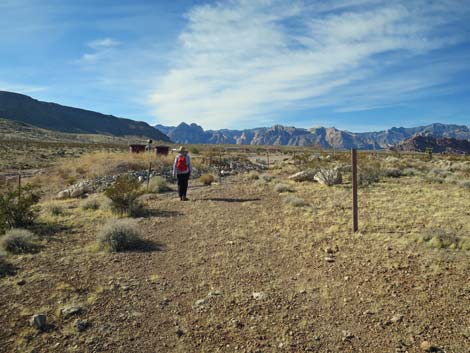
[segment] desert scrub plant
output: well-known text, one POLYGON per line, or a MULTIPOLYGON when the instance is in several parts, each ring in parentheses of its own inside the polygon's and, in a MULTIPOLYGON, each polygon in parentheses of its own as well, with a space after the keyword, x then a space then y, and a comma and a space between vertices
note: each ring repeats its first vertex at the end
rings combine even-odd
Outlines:
POLYGON ((112 210, 122 215, 126 214, 131 217, 135 212, 137 210, 141 208, 141 204, 138 200, 138 198, 142 193, 140 189, 140 184, 137 179, 127 175, 123 175, 118 177, 114 184, 107 188, 104 193, 112 202, 111 206, 112 210))
POLYGON ((9 188, 0 192, 0 233, 6 229, 22 227, 30 225, 33 223, 37 216, 37 212, 33 207, 39 200, 39 196, 34 186, 30 185, 26 185, 20 189, 18 188, 13 189, 9 188))
POLYGON ((291 186, 287 184, 279 183, 274 186, 274 191, 280 193, 288 192, 292 192, 293 190, 291 186))
POLYGON ((305 200, 301 198, 292 195, 290 196, 286 196, 288 197, 284 198, 284 203, 291 206, 296 207, 302 207, 306 205, 305 200))
POLYGON ((380 181, 380 179, 381 171, 379 167, 367 166, 365 167, 360 169, 358 175, 358 184, 363 186, 367 186, 380 181))
POLYGON ((13 254, 17 254, 34 253, 38 251, 39 247, 36 242, 36 238, 33 233, 25 229, 14 228, 7 231, 5 235, 0 238, 0 247, 5 251, 13 254))
POLYGON ((205 185, 211 185, 215 180, 214 176, 211 174, 204 174, 200 176, 199 181, 205 185))
POLYGON ((264 174, 260 176, 260 180, 261 179, 266 182, 268 183, 272 181, 274 178, 274 176, 266 174, 264 174))
POLYGON ((15 270, 13 266, 7 261, 5 253, 0 251, 0 278, 5 277, 3 276, 13 275, 15 274, 15 270))
POLYGON ((82 201, 80 205, 81 209, 86 211, 89 210, 98 210, 100 207, 100 203, 96 197, 92 197, 94 198, 89 198, 82 201))
POLYGON ((106 223, 99 233, 97 239, 98 244, 100 249, 111 252, 121 252, 138 248, 142 241, 142 237, 140 231, 136 222, 128 219, 119 219, 117 220, 111 220, 106 223))
POLYGON ((255 172, 250 172, 249 174, 248 172, 247 179, 250 180, 258 180, 259 178, 259 174, 255 172))
POLYGON ((168 184, 168 183, 165 178, 164 178, 160 176, 156 176, 152 178, 151 178, 149 182, 148 189, 149 192, 156 193, 161 193, 165 192, 172 191, 172 189, 168 184))
POLYGON ((456 234, 448 232, 442 229, 427 229, 422 236, 422 241, 432 248, 441 249, 467 250, 470 250, 470 237, 462 237, 456 234))
POLYGON ((52 203, 47 206, 47 211, 53 216, 59 216, 63 214, 64 212, 64 210, 63 206, 58 204, 52 203))
POLYGON ((402 176, 403 174, 401 169, 399 168, 386 168, 382 170, 382 175, 385 177, 398 178, 402 176))

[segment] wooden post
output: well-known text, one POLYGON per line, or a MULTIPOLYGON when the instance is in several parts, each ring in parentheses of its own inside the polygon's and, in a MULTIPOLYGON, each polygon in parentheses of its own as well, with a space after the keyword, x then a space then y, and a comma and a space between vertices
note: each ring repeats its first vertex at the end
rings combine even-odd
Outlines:
POLYGON ((18 199, 22 198, 21 197, 21 175, 19 172, 18 177, 18 199))
POLYGON ((357 186, 357 151, 356 149, 352 149, 352 180, 353 202, 352 208, 353 214, 353 232, 357 232, 358 230, 358 207, 357 186))
POLYGON ((269 170, 270 161, 269 160, 269 151, 267 151, 267 169, 269 170))
POLYGON ((149 190, 150 175, 151 173, 151 162, 149 162, 148 176, 147 181, 147 193, 149 190))

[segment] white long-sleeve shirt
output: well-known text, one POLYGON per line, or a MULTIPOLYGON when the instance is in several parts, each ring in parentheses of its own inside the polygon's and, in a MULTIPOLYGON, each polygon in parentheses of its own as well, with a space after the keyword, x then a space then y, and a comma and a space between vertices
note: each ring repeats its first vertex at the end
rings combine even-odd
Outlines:
POLYGON ((191 173, 192 171, 191 159, 189 155, 187 153, 185 154, 179 153, 176 157, 173 166, 173 176, 177 177, 177 174, 182 174, 191 173), (180 156, 184 156, 186 160, 186 163, 187 167, 186 171, 181 171, 176 168, 176 165, 178 160, 180 156))

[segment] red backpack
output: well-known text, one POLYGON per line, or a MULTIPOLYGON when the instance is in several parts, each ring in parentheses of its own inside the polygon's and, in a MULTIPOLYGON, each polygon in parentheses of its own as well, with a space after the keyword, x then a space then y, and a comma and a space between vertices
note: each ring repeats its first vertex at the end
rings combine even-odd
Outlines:
POLYGON ((188 167, 186 162, 186 158, 184 155, 180 155, 177 160, 176 164, 176 168, 178 171, 183 172, 187 171, 188 167))

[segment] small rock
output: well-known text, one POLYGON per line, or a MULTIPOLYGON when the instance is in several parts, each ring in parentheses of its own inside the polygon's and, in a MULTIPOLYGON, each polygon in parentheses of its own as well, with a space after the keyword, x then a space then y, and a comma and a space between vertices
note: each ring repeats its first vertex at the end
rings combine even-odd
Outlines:
POLYGON ((266 298, 266 293, 262 292, 253 292, 252 294, 252 298, 256 300, 262 300, 266 298))
POLYGON ((325 256, 325 261, 330 262, 330 263, 335 262, 335 258, 331 256, 327 256, 326 258, 325 256))
POLYGON ((46 315, 42 314, 34 314, 30 321, 31 326, 35 327, 36 329, 40 331, 44 331, 47 327, 47 322, 46 315))
POLYGON ((64 190, 60 192, 59 192, 56 197, 58 199, 66 199, 70 197, 70 191, 68 190, 64 190))
POLYGON ((440 352, 441 350, 440 348, 432 344, 428 341, 423 341, 420 346, 421 350, 425 352, 440 352))
POLYGON ((82 332, 86 330, 90 325, 90 323, 86 320, 79 320, 77 319, 74 324, 74 325, 78 332, 82 332))
POLYGON ((197 300, 195 303, 196 306, 202 306, 206 304, 207 303, 207 299, 205 298, 203 299, 197 300))
POLYGON ((350 331, 344 330, 342 332, 343 337, 343 341, 350 340, 353 338, 354 338, 354 336, 350 331))
POLYGON ((222 292, 217 290, 213 291, 212 291, 208 293, 208 297, 210 297, 221 296, 222 294, 222 292))
POLYGON ((390 319, 391 323, 396 323, 401 322, 404 316, 401 314, 397 314, 395 315, 390 319))
POLYGON ((17 285, 22 286, 26 284, 26 281, 23 279, 19 280, 16 282, 17 285))
POLYGON ((69 307, 64 307, 61 311, 61 315, 62 315, 64 319, 70 318, 70 317, 78 314, 82 312, 83 311, 83 307, 79 306, 67 306, 69 307))

